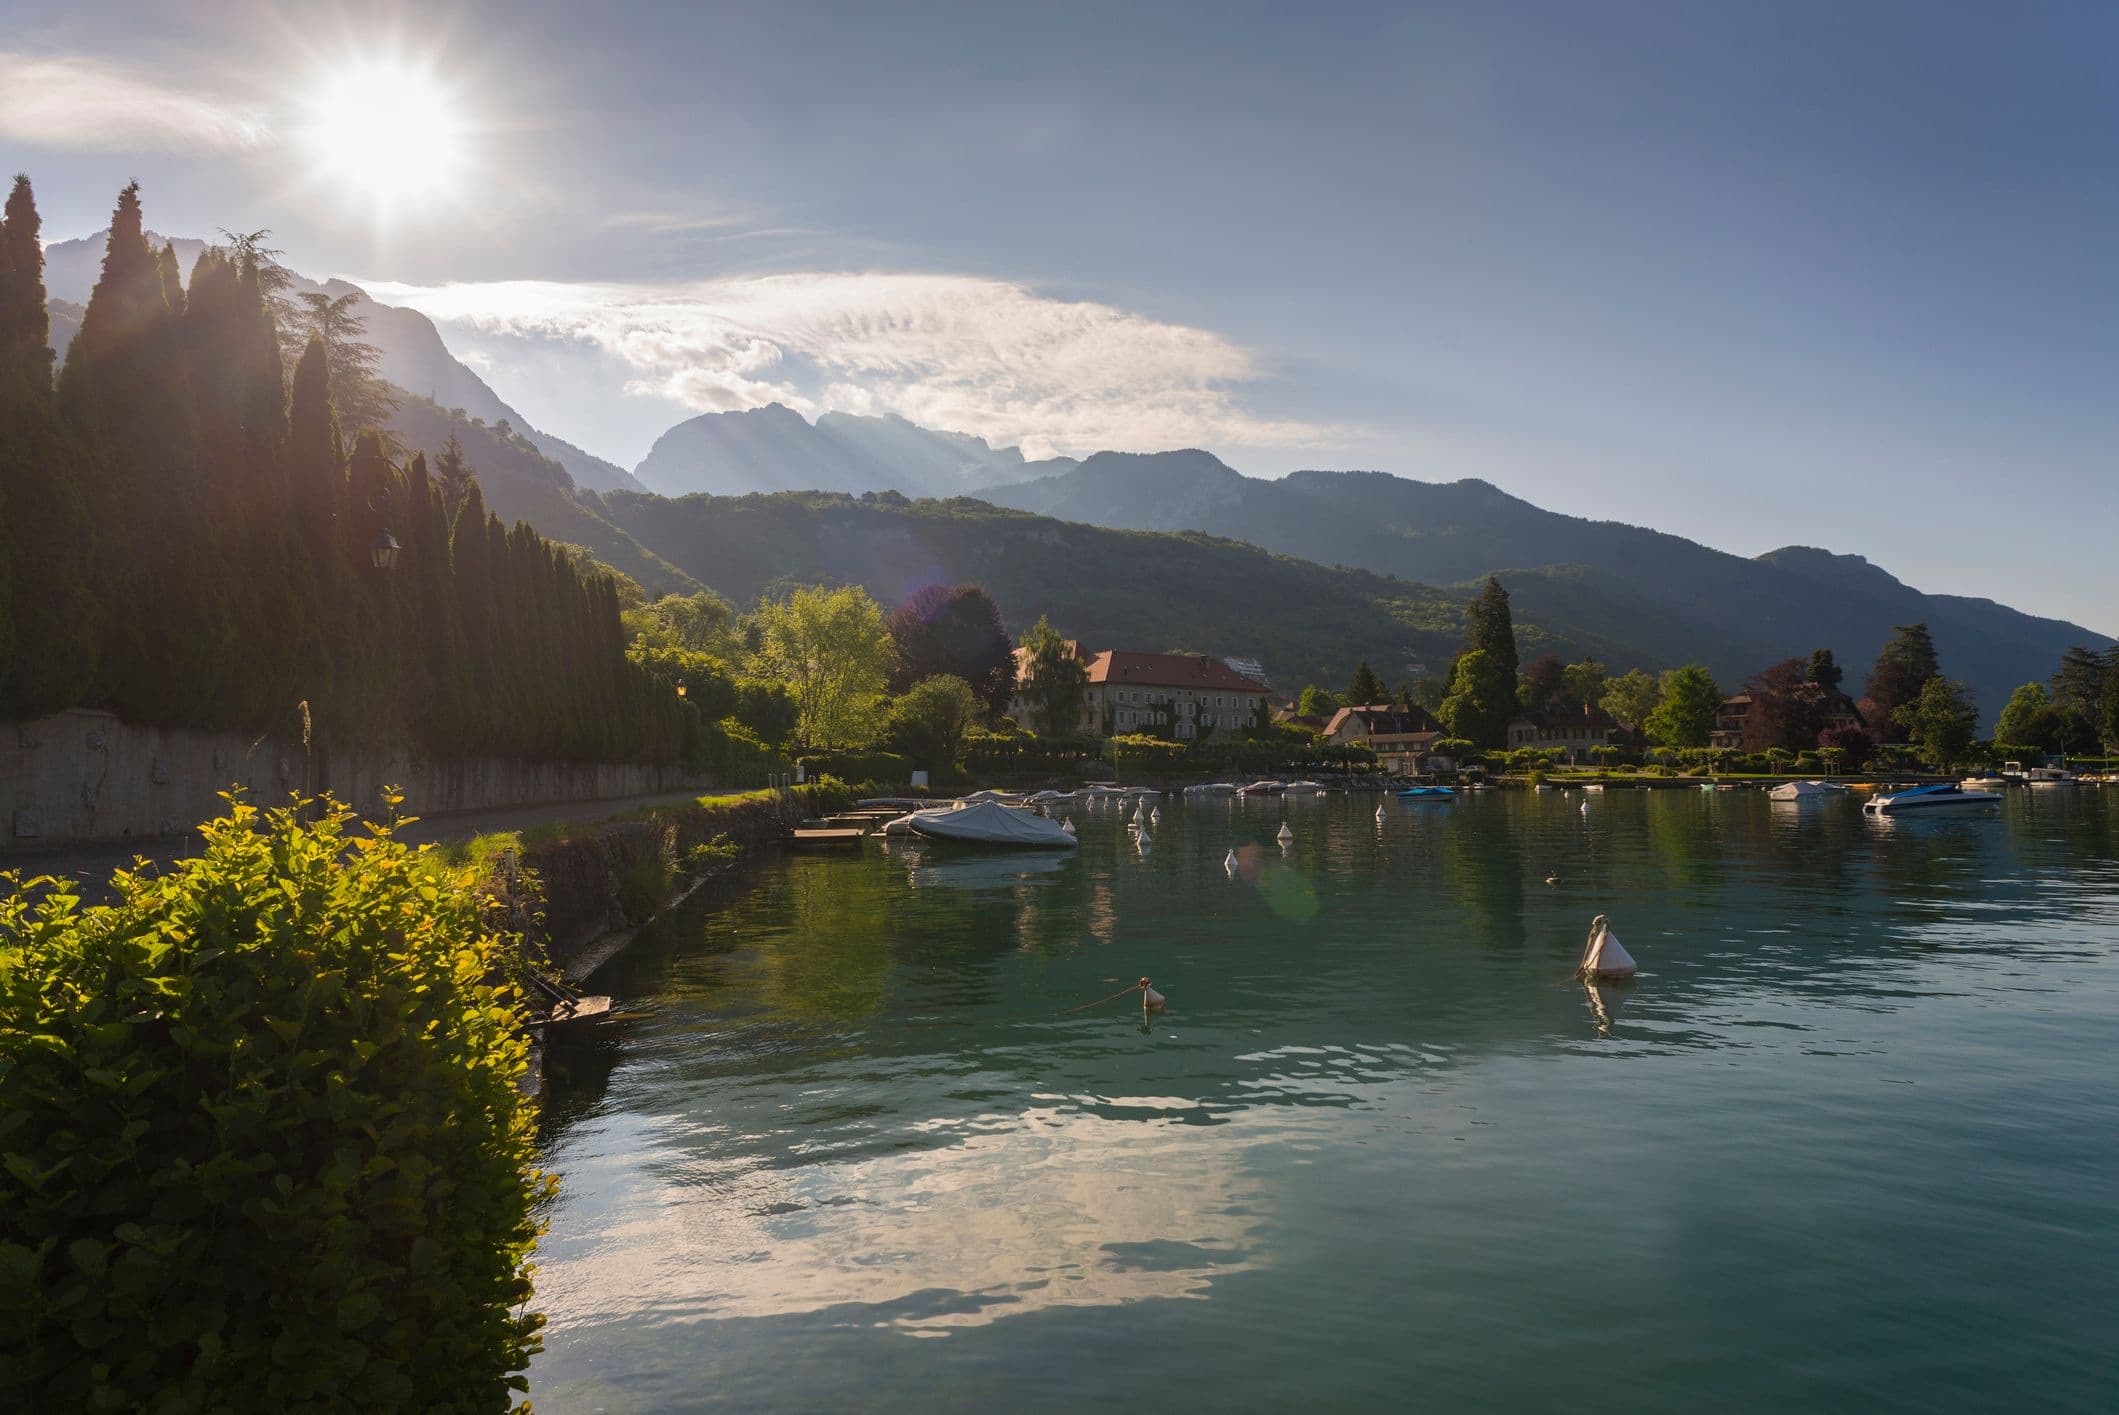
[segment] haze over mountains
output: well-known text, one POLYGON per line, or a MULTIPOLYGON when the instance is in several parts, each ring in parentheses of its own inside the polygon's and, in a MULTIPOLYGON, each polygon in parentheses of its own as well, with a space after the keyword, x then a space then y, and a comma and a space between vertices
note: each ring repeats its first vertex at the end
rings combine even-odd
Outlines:
MULTIPOLYGON (((467 415, 495 425, 504 420, 552 459, 563 466, 577 484, 593 489, 639 488, 627 471, 558 437, 539 430, 495 393, 482 377, 450 352, 433 323, 418 311, 377 303, 358 287, 338 279, 319 282, 292 271, 296 291, 359 295, 355 310, 367 323, 367 340, 382 351, 377 373, 388 382, 445 408, 462 408, 467 415)), ((61 361, 100 272, 108 231, 75 240, 55 242, 45 249, 45 281, 53 313, 52 345, 61 361)), ((194 238, 168 238, 149 232, 146 237, 154 247, 171 244, 186 279, 206 243, 194 238)))
POLYGON ((1079 463, 1065 457, 1028 462, 1017 447, 994 449, 982 438, 923 428, 895 415, 866 416, 826 411, 812 423, 794 410, 775 402, 762 408, 699 415, 675 426, 659 438, 634 473, 648 489, 673 496, 702 492, 717 495, 804 489, 855 492, 893 490, 911 496, 947 497, 980 493, 997 486, 1072 471, 1079 463))
MULTIPOLYGON (((1702 661, 1733 691, 1751 671, 1830 646, 1857 680, 1898 623, 1928 622, 1948 673, 1971 682, 1989 721, 2017 684, 2047 678, 2066 646, 2109 644, 2105 634, 1982 599, 1918 592, 1863 558, 1797 545, 1747 559, 1651 529, 1550 513, 1478 479, 1429 484, 1379 472, 1301 471, 1275 481, 1244 476, 1203 450, 1032 460, 969 435, 923 428, 901 417, 825 412, 813 422, 783 405, 695 416, 669 429, 632 473, 534 427, 457 357, 423 313, 376 303, 347 282, 299 280, 298 288, 356 294, 385 379, 414 395, 391 421, 409 448, 432 449, 453 432, 463 441, 495 511, 582 546, 657 591, 712 586, 740 602, 794 581, 847 580, 889 598, 924 578, 985 580, 1013 615, 1049 614, 1071 634, 1264 657, 1274 673, 1337 679, 1367 656, 1396 676, 1420 661, 1441 672, 1470 583, 1497 572, 1511 591, 1527 647, 1601 656, 1617 669, 1702 661), (900 507, 886 493, 941 500, 968 496, 1033 516, 900 507), (1083 539, 1080 525, 1148 535, 1083 539)), ((102 235, 47 248, 54 346, 63 352, 100 267, 102 235)), ((203 243, 173 242, 187 272, 203 243)))

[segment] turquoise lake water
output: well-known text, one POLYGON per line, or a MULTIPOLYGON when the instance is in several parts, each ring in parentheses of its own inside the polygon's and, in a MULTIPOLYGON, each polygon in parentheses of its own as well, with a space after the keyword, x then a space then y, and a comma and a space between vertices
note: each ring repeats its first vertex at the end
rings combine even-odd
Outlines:
POLYGON ((1780 806, 1756 792, 1495 793, 1440 807, 1371 796, 1167 802, 1144 857, 1112 808, 1070 803, 1083 848, 1060 860, 906 847, 787 858, 647 935, 593 980, 641 1015, 604 1046, 556 1057, 545 1156, 563 1183, 542 1251, 538 1299, 551 1321, 531 1392, 541 1410, 1069 1410, 1136 1404, 1183 1410, 2119 1410, 2119 788, 2012 792, 1998 818, 1868 820, 1853 802, 1780 806), (1635 984, 1591 990, 1567 979, 1594 914, 1605 913, 1642 969, 1635 984), (1063 1016, 1147 973, 1170 1002, 1151 1025, 1126 1001, 1063 1016))

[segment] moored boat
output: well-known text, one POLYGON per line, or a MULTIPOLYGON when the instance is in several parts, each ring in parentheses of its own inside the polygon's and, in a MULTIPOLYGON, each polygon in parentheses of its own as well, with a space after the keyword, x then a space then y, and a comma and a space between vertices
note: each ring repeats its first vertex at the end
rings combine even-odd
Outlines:
POLYGON ((1771 789, 1768 796, 1775 801, 1814 801, 1835 797, 1842 797, 1848 794, 1844 786, 1824 781, 1811 780, 1784 783, 1771 789))
POLYGON ((963 844, 1031 848, 1074 849, 1078 843, 1076 837, 1048 817, 987 801, 947 810, 914 813, 906 822, 911 833, 924 838, 963 844))
POLYGON ((1239 788, 1239 794, 1247 795, 1270 795, 1283 793, 1286 789, 1285 783, 1275 780, 1260 780, 1239 788))
POLYGON ((1401 799, 1447 802, 1455 800, 1456 792, 1450 787, 1420 785, 1401 790, 1395 794, 1401 799))
POLYGON ((2000 804, 2002 797, 1997 793, 1966 790, 1956 783, 1938 783, 1914 787, 1897 793, 1876 795, 1864 805, 1865 811, 1872 814, 1891 815, 1922 813, 1931 811, 1993 809, 2000 804))

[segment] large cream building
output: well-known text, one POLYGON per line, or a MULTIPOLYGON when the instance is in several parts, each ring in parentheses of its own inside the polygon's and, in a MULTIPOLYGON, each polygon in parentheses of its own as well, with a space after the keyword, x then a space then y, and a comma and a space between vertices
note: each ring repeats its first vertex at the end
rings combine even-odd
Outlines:
MULTIPOLYGON (((1087 667, 1088 687, 1077 731, 1083 735, 1161 733, 1181 741, 1196 740, 1205 732, 1235 733, 1259 721, 1269 692, 1266 685, 1236 671, 1223 661, 1200 655, 1144 653, 1110 650, 1090 654, 1070 640, 1070 646, 1087 667)), ((1009 704, 1009 716, 1026 727, 1036 727, 1030 708, 1019 693, 1009 704)), ((1030 672, 1027 652, 1017 649, 1018 685, 1030 672)))

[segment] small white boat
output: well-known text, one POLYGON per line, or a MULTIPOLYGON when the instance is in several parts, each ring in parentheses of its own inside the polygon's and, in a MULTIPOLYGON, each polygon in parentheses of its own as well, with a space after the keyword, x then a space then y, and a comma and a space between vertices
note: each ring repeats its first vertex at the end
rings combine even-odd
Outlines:
POLYGON ((1863 807, 1868 814, 1894 815, 1956 810, 1988 810, 1998 807, 2003 798, 1997 793, 1966 790, 1956 783, 1940 783, 1915 787, 1891 794, 1874 796, 1863 807))
POLYGON ((914 813, 909 819, 909 831, 923 838, 972 845, 1072 849, 1078 845, 1077 837, 1047 817, 1001 805, 989 800, 949 810, 914 813))
POLYGON ((1823 781, 1810 780, 1784 783, 1772 788, 1768 796, 1773 801, 1792 802, 1815 801, 1845 796, 1849 793, 1843 785, 1823 781))
POLYGON ((2027 771, 2024 778, 2027 785, 2035 787, 2071 787, 2077 784, 2077 779, 2074 774, 2062 768, 2044 767, 2035 767, 2027 771))
POLYGON ((1593 782, 1584 784, 1582 789, 1586 792, 1591 793, 1602 793, 1605 789, 1604 783, 1593 782))
POLYGON ((1271 795, 1283 793, 1286 789, 1285 783, 1274 780, 1260 780, 1239 788, 1239 794, 1248 795, 1271 795))
POLYGON ((1183 794, 1208 796, 1227 795, 1235 794, 1238 789, 1234 783, 1218 782, 1214 783, 1197 784, 1186 787, 1183 794))
POLYGON ((2001 791, 2009 784, 2005 777, 1990 774, 1966 777, 1957 784, 1966 791, 2001 791))

